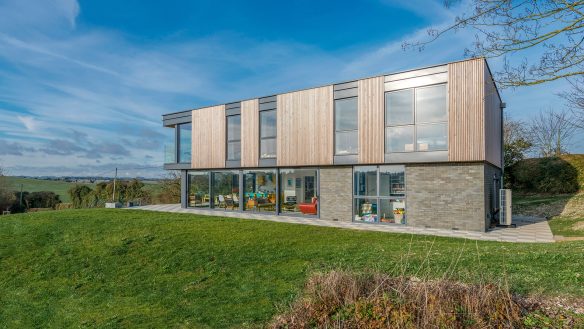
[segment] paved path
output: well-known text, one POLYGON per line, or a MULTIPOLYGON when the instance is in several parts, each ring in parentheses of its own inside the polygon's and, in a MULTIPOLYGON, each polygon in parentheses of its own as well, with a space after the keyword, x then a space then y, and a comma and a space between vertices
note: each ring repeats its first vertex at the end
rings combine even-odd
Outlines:
POLYGON ((487 232, 479 232, 456 230, 421 228, 395 224, 377 224, 331 221, 317 219, 287 216, 278 216, 255 212, 251 213, 236 212, 193 209, 183 209, 177 204, 169 204, 165 205, 153 205, 129 208, 143 210, 204 215, 250 219, 263 220, 278 222, 331 227, 371 231, 416 234, 463 238, 478 240, 513 242, 533 242, 550 243, 555 241, 552 233, 546 220, 541 218, 527 217, 514 217, 512 222, 518 226, 515 228, 495 228, 487 232))

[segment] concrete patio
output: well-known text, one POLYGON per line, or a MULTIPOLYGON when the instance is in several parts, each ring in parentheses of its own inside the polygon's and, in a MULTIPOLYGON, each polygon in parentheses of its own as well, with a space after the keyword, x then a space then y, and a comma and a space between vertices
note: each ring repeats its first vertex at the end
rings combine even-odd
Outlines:
POLYGON ((402 233, 448 237, 463 238, 475 240, 529 243, 550 243, 555 241, 549 226, 545 218, 540 218, 517 216, 513 218, 513 223, 518 226, 515 228, 495 228, 486 232, 474 232, 468 231, 410 227, 405 225, 387 224, 377 224, 331 221, 316 219, 291 216, 278 216, 264 213, 252 212, 248 213, 229 211, 220 211, 193 209, 182 209, 179 204, 167 204, 165 205, 153 205, 127 208, 152 211, 193 214, 261 220, 285 223, 309 225, 381 232, 402 233))

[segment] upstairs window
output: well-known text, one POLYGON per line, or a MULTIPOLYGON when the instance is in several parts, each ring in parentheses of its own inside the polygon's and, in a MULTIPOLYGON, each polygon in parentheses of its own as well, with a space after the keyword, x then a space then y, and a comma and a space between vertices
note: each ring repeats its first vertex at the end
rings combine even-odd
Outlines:
POLYGON ((386 117, 386 153, 437 151, 447 150, 448 128, 447 90, 445 84, 433 86, 413 88, 386 93, 385 97, 386 117))
POLYGON ((270 110, 266 111, 260 111, 260 159, 267 159, 276 158, 276 149, 277 123, 277 119, 276 110, 270 110))
POLYGON ((227 135, 227 161, 236 161, 241 159, 241 115, 232 115, 226 117, 227 135))
POLYGON ((354 155, 358 154, 358 106, 357 97, 350 97, 352 98, 347 98, 335 100, 334 104, 335 126, 335 155, 354 155))
POLYGON ((192 144, 191 140, 192 140, 192 123, 185 123, 177 125, 178 135, 177 137, 178 141, 178 163, 191 163, 191 154, 192 150, 191 148, 192 144))

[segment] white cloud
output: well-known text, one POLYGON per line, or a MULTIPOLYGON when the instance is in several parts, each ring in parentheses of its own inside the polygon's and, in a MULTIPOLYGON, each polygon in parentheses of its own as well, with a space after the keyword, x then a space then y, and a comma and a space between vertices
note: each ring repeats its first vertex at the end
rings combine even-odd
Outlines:
POLYGON ((35 132, 38 128, 38 123, 34 117, 28 116, 16 116, 29 132, 35 132))

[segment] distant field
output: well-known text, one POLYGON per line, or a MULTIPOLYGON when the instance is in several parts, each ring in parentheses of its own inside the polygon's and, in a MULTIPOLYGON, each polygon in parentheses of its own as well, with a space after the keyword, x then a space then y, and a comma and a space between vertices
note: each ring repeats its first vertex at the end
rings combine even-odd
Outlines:
MULTIPOLYGON (((9 183, 15 191, 20 191, 20 184, 23 184, 23 191, 33 192, 46 191, 51 191, 59 195, 61 201, 66 203, 71 201, 67 192, 69 188, 78 183, 37 179, 31 178, 11 177, 7 177, 9 183)), ((158 194, 160 192, 161 186, 158 182, 150 181, 144 181, 145 185, 144 189, 150 192, 154 195, 158 194)), ((95 188, 95 183, 84 183, 81 185, 86 185, 92 188, 95 188)))
MULTIPOLYGON (((77 183, 74 183, 59 181, 44 180, 31 178, 7 177, 9 184, 11 184, 14 190, 19 191, 21 183, 23 186, 23 191, 34 192, 47 191, 51 191, 59 195, 62 202, 70 202, 69 196, 67 192, 70 187, 77 183)), ((96 185, 94 184, 88 183, 83 185, 89 186, 92 188, 96 185)))

